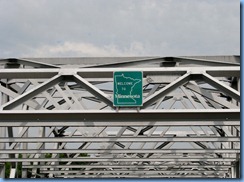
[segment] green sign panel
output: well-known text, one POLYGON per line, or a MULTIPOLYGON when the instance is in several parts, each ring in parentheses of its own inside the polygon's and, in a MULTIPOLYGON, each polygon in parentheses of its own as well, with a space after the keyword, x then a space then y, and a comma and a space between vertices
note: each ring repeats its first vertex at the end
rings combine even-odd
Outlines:
POLYGON ((114 72, 114 106, 122 107, 137 106, 142 106, 142 102, 143 98, 142 93, 142 72, 138 71, 129 71, 127 72, 114 72))

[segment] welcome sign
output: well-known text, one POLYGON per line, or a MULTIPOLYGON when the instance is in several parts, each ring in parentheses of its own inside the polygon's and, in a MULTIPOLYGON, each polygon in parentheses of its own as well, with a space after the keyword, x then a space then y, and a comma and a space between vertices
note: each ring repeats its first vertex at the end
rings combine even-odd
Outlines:
POLYGON ((142 94, 142 83, 143 83, 142 79, 143 75, 141 71, 131 71, 125 72, 117 71, 119 72, 114 72, 114 106, 122 107, 131 106, 142 106, 143 95, 142 94))

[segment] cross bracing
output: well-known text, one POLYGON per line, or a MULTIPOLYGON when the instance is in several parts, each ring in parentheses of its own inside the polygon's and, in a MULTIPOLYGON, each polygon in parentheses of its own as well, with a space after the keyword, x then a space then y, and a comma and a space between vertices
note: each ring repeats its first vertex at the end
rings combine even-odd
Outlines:
POLYGON ((0 170, 1 177, 62 178, 240 178, 240 56, 206 56, 204 57, 174 57, 88 58, 18 58, 0 59, 0 170), (139 107, 113 107, 113 71, 143 71, 143 105, 139 107), (10 173, 5 175, 6 168, 10 168, 10 173))

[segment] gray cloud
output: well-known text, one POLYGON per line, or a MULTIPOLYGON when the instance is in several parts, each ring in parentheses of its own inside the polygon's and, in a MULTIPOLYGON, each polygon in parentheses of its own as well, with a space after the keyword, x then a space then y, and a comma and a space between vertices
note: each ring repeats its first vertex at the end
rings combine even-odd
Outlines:
POLYGON ((30 0, 0 0, 0 57, 38 57, 81 56, 145 56, 188 55, 215 55, 240 54, 240 2, 237 0, 203 0, 199 1, 193 0, 90 0, 40 0, 36 1, 30 0))

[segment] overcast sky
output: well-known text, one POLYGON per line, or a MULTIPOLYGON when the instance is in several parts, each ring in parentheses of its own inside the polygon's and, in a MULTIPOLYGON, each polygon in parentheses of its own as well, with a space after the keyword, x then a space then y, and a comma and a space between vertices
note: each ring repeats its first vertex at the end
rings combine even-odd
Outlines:
POLYGON ((198 55, 240 55, 240 0, 0 0, 0 57, 82 57, 87 56, 91 57, 96 56, 175 56, 179 55, 183 56, 198 55))

